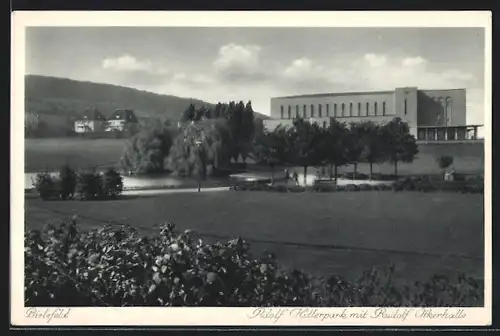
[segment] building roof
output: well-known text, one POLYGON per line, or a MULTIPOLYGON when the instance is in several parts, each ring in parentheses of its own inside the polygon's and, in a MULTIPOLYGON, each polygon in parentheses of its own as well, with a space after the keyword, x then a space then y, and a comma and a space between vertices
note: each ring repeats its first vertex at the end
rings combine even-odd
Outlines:
POLYGON ((133 111, 131 110, 121 109, 123 110, 115 110, 115 111, 109 118, 109 120, 124 120, 130 122, 138 122, 138 120, 133 111))
POLYGON ((342 96, 357 95, 378 94, 389 94, 394 92, 393 90, 387 91, 375 91, 357 92, 353 92, 331 93, 309 94, 298 95, 288 96, 274 97, 275 99, 296 98, 320 97, 342 96))
MULTIPOLYGON (((309 94, 295 95, 288 96, 274 97, 271 99, 278 99, 301 98, 325 97, 347 96, 358 95, 384 94, 389 94, 394 93, 394 90, 386 90, 382 91, 366 91, 350 92, 328 93, 309 94)), ((446 89, 416 89, 419 91, 427 92, 438 91, 442 91, 461 90, 466 91, 462 88, 446 89)), ((407 89, 407 87, 396 88, 399 89, 407 89)))
POLYGON ((106 119, 102 113, 97 110, 98 109, 92 108, 94 109, 87 109, 80 118, 77 119, 81 120, 106 120, 106 119))

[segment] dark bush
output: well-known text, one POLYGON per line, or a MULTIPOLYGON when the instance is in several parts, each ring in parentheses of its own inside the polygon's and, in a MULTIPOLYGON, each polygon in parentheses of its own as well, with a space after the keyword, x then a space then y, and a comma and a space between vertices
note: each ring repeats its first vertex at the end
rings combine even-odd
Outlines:
POLYGON ((63 165, 60 170, 59 175, 59 193, 61 198, 65 200, 73 197, 75 190, 77 182, 77 174, 73 171, 69 165, 63 165))
POLYGON ((98 173, 90 171, 78 173, 76 188, 75 191, 75 198, 79 200, 91 200, 102 199, 105 194, 103 187, 103 180, 102 176, 98 173))
POLYGON ((360 189, 361 188, 357 185, 353 184, 347 184, 345 187, 345 191, 359 191, 360 189))
MULTIPOLYGON (((277 186, 272 186, 269 188, 271 191, 280 192, 288 192, 288 187, 284 185, 275 185, 277 186)), ((262 190, 264 190, 267 188, 262 188, 262 190)))
POLYGON ((360 191, 367 191, 376 190, 373 188, 375 187, 371 185, 366 183, 367 184, 363 183, 365 184, 361 184, 358 186, 360 191))
POLYGON ((58 180, 52 176, 48 173, 38 173, 35 179, 34 186, 39 196, 44 200, 55 199, 59 197, 58 180))
POLYGON ((302 186, 293 186, 289 188, 289 192, 298 193, 307 191, 306 190, 306 188, 302 186))
POLYGON ((42 232, 34 230, 27 231, 24 238, 25 246, 25 306, 220 306, 243 307, 304 306, 340 307, 403 306, 483 306, 484 285, 479 279, 460 277, 456 280, 441 276, 434 276, 428 281, 410 286, 401 286, 392 280, 393 268, 369 270, 356 280, 350 282, 336 275, 324 278, 284 268, 278 262, 274 255, 269 254, 258 257, 252 255, 246 242, 240 238, 232 239, 225 243, 206 244, 188 230, 181 233, 174 233, 174 225, 166 224, 159 227, 156 233, 147 237, 139 235, 136 229, 125 227, 108 226, 88 232, 79 231, 75 222, 68 225, 47 225, 42 232))
POLYGON ((386 191, 391 190, 391 186, 385 184, 381 184, 377 186, 379 191, 386 191))
POLYGON ((114 198, 121 194, 123 190, 123 179, 119 172, 111 168, 104 173, 103 178, 103 192, 105 197, 110 198, 114 198))

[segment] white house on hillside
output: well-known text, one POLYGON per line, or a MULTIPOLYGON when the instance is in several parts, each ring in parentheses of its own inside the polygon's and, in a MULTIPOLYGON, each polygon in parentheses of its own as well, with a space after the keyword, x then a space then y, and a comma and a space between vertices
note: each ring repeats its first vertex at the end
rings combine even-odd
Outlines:
POLYGON ((82 117, 75 121, 75 132, 79 133, 92 132, 96 132, 103 131, 106 127, 106 118, 96 109, 89 109, 84 112, 82 117))
POLYGON ((109 117, 107 125, 106 131, 121 131, 125 130, 128 125, 138 125, 138 120, 133 111, 131 110, 117 110, 109 117))

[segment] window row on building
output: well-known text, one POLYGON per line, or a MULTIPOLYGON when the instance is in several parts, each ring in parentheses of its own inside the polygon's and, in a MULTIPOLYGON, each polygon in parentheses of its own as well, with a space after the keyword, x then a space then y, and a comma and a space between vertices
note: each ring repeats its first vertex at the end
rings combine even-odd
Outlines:
POLYGON ((312 118, 319 117, 317 118, 328 117, 352 117, 375 116, 386 116, 386 102, 379 103, 375 101, 372 105, 368 102, 363 104, 359 102, 355 104, 351 103, 319 104, 316 106, 313 104, 308 105, 306 104, 293 106, 288 104, 286 112, 284 105, 280 105, 281 119, 290 119, 298 117, 306 118, 310 117, 312 118))

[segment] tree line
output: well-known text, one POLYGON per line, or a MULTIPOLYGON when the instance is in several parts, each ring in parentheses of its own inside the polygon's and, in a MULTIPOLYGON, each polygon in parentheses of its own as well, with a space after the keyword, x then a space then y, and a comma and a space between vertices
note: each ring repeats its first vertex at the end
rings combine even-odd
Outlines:
POLYGON ((178 128, 168 121, 147 127, 130 139, 126 146, 121 161, 122 167, 130 173, 139 174, 161 173, 165 168, 186 175, 199 174, 207 176, 207 165, 216 169, 226 166, 231 163, 245 162, 251 153, 254 136, 257 130, 257 125, 254 111, 250 102, 246 103, 232 101, 228 103, 217 103, 214 108, 204 107, 197 108, 191 103, 183 113, 178 128))
POLYGON ((124 169, 133 174, 149 174, 162 172, 166 169, 187 176, 197 175, 203 177, 210 175, 212 171, 240 162, 245 163, 249 157, 259 163, 268 165, 273 170, 278 165, 290 165, 303 167, 305 179, 308 167, 329 166, 331 177, 336 179, 338 167, 350 164, 354 166, 355 176, 358 163, 365 162, 370 165, 370 178, 373 172, 373 165, 391 161, 394 165, 394 175, 397 176, 398 162, 412 162, 418 151, 415 137, 410 134, 408 124, 397 118, 383 125, 368 121, 346 124, 332 118, 320 125, 300 118, 295 119, 291 127, 279 126, 273 130, 261 130, 256 128, 255 117, 251 102, 246 103, 232 101, 228 103, 217 103, 214 108, 204 107, 197 108, 191 103, 182 115, 180 126, 169 123, 159 123, 144 129, 133 137, 127 144, 121 162, 124 169))
POLYGON ((254 139, 253 153, 257 162, 268 165, 274 172, 274 167, 280 165, 291 165, 303 167, 305 183, 308 167, 313 167, 329 165, 330 169, 330 176, 336 180, 338 167, 350 164, 354 165, 354 176, 355 178, 358 163, 365 162, 370 165, 370 180, 373 172, 373 164, 378 164, 389 161, 394 164, 394 174, 397 178, 398 162, 412 162, 418 151, 415 137, 410 134, 408 124, 397 118, 383 125, 376 124, 370 121, 346 124, 332 118, 321 125, 297 117, 290 128, 280 125, 275 130, 266 130, 254 139))

